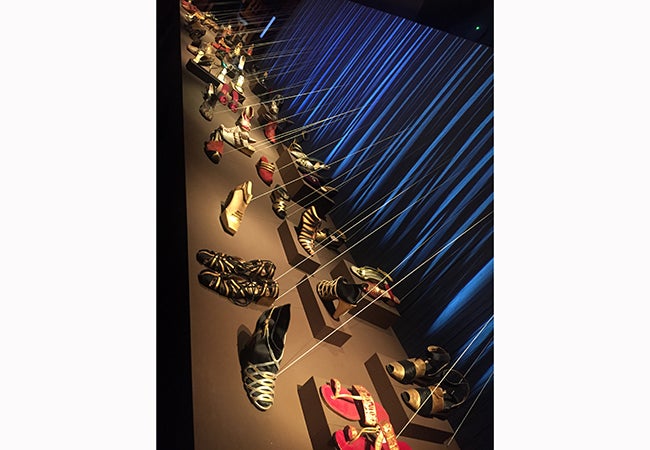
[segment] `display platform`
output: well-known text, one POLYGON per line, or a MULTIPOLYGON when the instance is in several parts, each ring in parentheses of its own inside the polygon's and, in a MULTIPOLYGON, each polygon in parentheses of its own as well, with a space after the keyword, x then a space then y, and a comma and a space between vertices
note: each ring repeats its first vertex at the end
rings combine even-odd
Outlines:
POLYGON ((400 396, 402 392, 415 386, 411 384, 402 384, 393 379, 385 369, 386 365, 396 360, 375 352, 365 363, 366 368, 375 388, 378 392, 380 401, 387 411, 395 428, 400 430, 408 424, 404 430, 402 435, 435 443, 443 443, 453 435, 453 430, 448 421, 435 418, 429 418, 417 415, 404 403, 400 396))
POLYGON ((332 318, 325 304, 318 295, 316 289, 316 285, 321 280, 315 280, 313 277, 305 276, 297 286, 297 290, 304 308, 311 331, 314 338, 323 340, 328 343, 338 347, 341 347, 350 339, 351 335, 337 328, 345 320, 350 317, 346 315, 341 317, 341 321, 337 321, 332 318))

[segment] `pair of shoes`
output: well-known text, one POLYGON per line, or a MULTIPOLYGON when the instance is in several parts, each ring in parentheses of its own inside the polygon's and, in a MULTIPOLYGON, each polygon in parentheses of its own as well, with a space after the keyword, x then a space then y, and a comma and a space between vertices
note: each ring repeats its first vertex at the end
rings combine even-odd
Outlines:
POLYGON ((287 210, 287 203, 291 200, 289 195, 285 188, 277 184, 271 194, 272 208, 277 217, 283 220, 286 218, 287 210))
POLYGON ((274 402, 275 381, 280 368, 280 363, 282 359, 286 342, 286 335, 290 321, 290 303, 280 306, 274 306, 260 315, 257 321, 255 330, 239 355, 243 385, 249 399, 261 412, 270 409, 274 402))
POLYGON ((249 180, 231 190, 226 200, 223 205, 222 211, 220 215, 220 221, 225 231, 233 236, 237 232, 241 224, 245 211, 253 196, 252 191, 252 182, 249 180))
POLYGON ((333 439, 338 450, 362 450, 371 449, 379 450, 383 449, 392 450, 410 450, 410 446, 404 442, 398 441, 388 414, 382 405, 376 402, 368 390, 362 385, 352 385, 349 390, 343 387, 338 379, 334 378, 320 387, 319 391, 324 402, 330 409, 340 416, 346 419, 358 422, 362 428, 358 429, 351 425, 347 425, 333 434, 333 439))
POLYGON ((239 306, 246 306, 253 302, 257 302, 262 299, 267 300, 275 300, 279 294, 279 288, 277 282, 272 279, 277 266, 271 261, 258 259, 247 261, 242 258, 206 249, 201 249, 196 254, 197 261, 207 268, 201 271, 198 276, 200 284, 224 296, 239 306))
POLYGON ((440 346, 428 346, 424 354, 417 358, 410 358, 386 364, 386 370, 391 377, 401 383, 406 384, 414 383, 418 386, 401 392, 401 397, 408 407, 422 416, 445 418, 448 412, 457 407, 465 401, 469 395, 470 389, 468 382, 460 372, 448 369, 451 358, 447 351, 440 346))
POLYGON ((263 182, 269 187, 273 182, 273 178, 276 168, 275 163, 269 162, 266 156, 261 156, 256 165, 258 175, 263 182))
POLYGON ((344 277, 340 276, 335 279, 330 281, 323 280, 319 282, 316 287, 317 292, 321 300, 328 302, 338 300, 335 311, 331 314, 334 320, 339 321, 341 316, 357 305, 367 289, 367 284, 357 284, 349 283, 344 277))

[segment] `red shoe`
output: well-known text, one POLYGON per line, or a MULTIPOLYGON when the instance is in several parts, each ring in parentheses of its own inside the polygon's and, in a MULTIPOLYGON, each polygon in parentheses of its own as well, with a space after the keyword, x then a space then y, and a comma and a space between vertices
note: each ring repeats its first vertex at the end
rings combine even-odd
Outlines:
POLYGON ((233 89, 231 92, 232 101, 228 104, 228 106, 232 112, 237 112, 239 105, 239 95, 237 91, 233 89))
POLYGON ((224 83, 222 86, 221 90, 218 95, 218 99, 221 104, 226 105, 228 101, 227 97, 230 93, 231 89, 229 85, 224 83))
POLYGON ((260 178, 267 186, 271 185, 273 181, 273 177, 276 167, 274 163, 270 163, 266 157, 267 156, 262 156, 256 164, 257 172, 260 178))
POLYGON ((213 163, 218 164, 222 158, 223 152, 223 147, 224 145, 222 140, 210 140, 204 142, 204 151, 208 157, 213 163))
POLYGON ((269 140, 270 141, 275 144, 276 143, 275 134, 277 127, 277 122, 270 122, 264 126, 264 133, 265 135, 269 140))

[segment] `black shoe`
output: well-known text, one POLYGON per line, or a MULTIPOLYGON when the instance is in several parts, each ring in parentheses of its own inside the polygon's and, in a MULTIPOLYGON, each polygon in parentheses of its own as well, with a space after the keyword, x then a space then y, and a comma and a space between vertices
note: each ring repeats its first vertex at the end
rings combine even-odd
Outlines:
POLYGON ((284 351, 286 336, 290 320, 290 303, 281 306, 272 308, 262 313, 257 322, 255 330, 250 339, 240 354, 240 361, 242 369, 242 380, 249 399, 259 410, 266 411, 274 404, 274 395, 275 381, 280 368, 280 364, 284 351))

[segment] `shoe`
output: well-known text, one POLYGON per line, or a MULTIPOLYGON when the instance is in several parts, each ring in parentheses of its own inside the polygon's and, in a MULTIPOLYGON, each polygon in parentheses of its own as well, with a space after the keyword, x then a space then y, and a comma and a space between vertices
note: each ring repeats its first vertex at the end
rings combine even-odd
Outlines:
POLYGON ((302 175, 303 180, 309 185, 313 188, 317 190, 321 188, 322 187, 320 179, 312 174, 302 175))
POLYGON ((383 282, 381 283, 368 282, 368 287, 366 291, 372 299, 377 299, 381 298, 387 304, 394 307, 400 304, 400 300, 393 293, 388 283, 383 282))
POLYGON ((256 165, 258 175, 263 182, 269 187, 273 182, 273 178, 276 168, 275 164, 269 162, 266 156, 261 156, 256 165))
POLYGON ((200 284, 210 289, 227 298, 239 306, 247 306, 251 303, 262 301, 274 301, 279 295, 279 287, 277 282, 272 280, 254 280, 232 273, 225 273, 217 272, 211 269, 204 269, 199 273, 198 277, 200 284))
POLYGON ((227 83, 223 83, 221 89, 217 95, 218 100, 221 104, 226 105, 228 102, 228 97, 230 93, 231 89, 229 85, 227 83))
POLYGON ((332 232, 327 228, 323 228, 325 229, 318 230, 315 236, 315 242, 332 249, 338 249, 341 245, 345 244, 347 238, 343 232, 339 230, 332 232))
POLYGON ((285 305, 271 308, 260 315, 256 324, 255 330, 250 339, 240 354, 240 362, 242 369, 242 380, 248 396, 253 405, 263 411, 270 409, 274 402, 274 395, 275 383, 284 351, 287 331, 290 321, 290 303, 285 305))
POLYGON ((358 430, 354 427, 350 425, 346 425, 343 430, 337 430, 332 436, 338 450, 366 450, 370 449, 379 450, 411 450, 410 445, 403 441, 398 441, 393 427, 391 423, 387 421, 379 425, 372 427, 364 427, 358 430))
POLYGON ((229 109, 233 112, 236 113, 239 107, 239 94, 236 89, 232 89, 230 93, 231 93, 231 100, 228 104, 229 109))
POLYGON ((277 217, 283 220, 286 218, 287 210, 287 203, 291 200, 289 195, 285 188, 277 184, 271 194, 272 208, 277 217))
POLYGON ((224 207, 220 216, 221 223, 225 231, 232 235, 233 235, 238 231, 246 209, 252 198, 252 181, 247 181, 231 190, 224 204, 224 207))
POLYGON ((357 305, 367 288, 367 284, 350 284, 344 277, 340 276, 335 279, 330 281, 321 281, 317 284, 316 289, 319 296, 323 301, 329 301, 338 300, 336 309, 332 315, 333 320, 339 321, 341 316, 357 305))
POLYGON ((301 245, 309 255, 313 255, 315 253, 314 246, 316 233, 322 223, 322 219, 318 215, 316 208, 313 205, 302 213, 298 229, 298 240, 301 245))
POLYGON ((299 168, 302 172, 307 173, 315 172, 321 170, 328 170, 332 167, 318 160, 312 158, 306 157, 302 157, 295 160, 295 161, 299 168))
POLYGON ((389 375, 400 383, 409 384, 417 381, 419 384, 430 384, 432 379, 450 363, 451 359, 447 351, 440 347, 436 346, 429 346, 424 354, 418 358, 411 358, 394 362, 386 365, 386 369, 389 375))
POLYGON ((360 267, 356 266, 351 266, 352 273, 361 279, 365 281, 370 281, 379 282, 386 281, 393 282, 393 280, 389 274, 379 268, 374 268, 367 266, 360 267))
POLYGON ((204 266, 220 273, 231 273, 245 277, 254 280, 260 280, 267 281, 272 279, 275 273, 276 267, 272 261, 268 260, 256 259, 247 261, 242 258, 225 254, 226 253, 217 252, 207 249, 202 249, 197 252, 196 257, 197 261, 204 266))
POLYGON ((409 389, 401 393, 401 397, 410 409, 417 412, 417 414, 426 417, 437 417, 445 420, 448 413, 463 403, 468 397, 470 392, 470 388, 469 384, 462 374, 455 370, 440 372, 432 381, 432 385, 409 389))
POLYGON ((210 136, 210 140, 204 142, 204 152, 213 163, 218 164, 223 156, 223 142, 219 133, 215 129, 210 136))
POLYGON ((208 121, 212 121, 213 117, 213 110, 217 102, 217 97, 211 96, 206 99, 202 103, 199 108, 199 111, 203 118, 208 121))
POLYGON ((326 383, 319 387, 319 391, 324 402, 333 412, 346 419, 354 421, 358 421, 364 426, 375 426, 381 421, 387 421, 389 418, 388 414, 381 404, 375 402, 372 396, 364 386, 358 385, 352 385, 350 390, 342 386, 338 379, 332 378, 326 383))
POLYGON ((228 143, 233 147, 239 150, 245 149, 252 153, 256 152, 255 151, 254 147, 251 146, 249 142, 249 134, 241 129, 238 125, 230 128, 225 128, 224 124, 221 124, 219 130, 222 139, 228 143))
POLYGON ((274 122, 268 122, 264 127, 264 133, 267 138, 274 144, 276 143, 276 136, 277 122, 273 121, 274 122))
MULTIPOLYGON (((242 112, 236 123, 241 129, 249 133, 251 129, 251 121, 254 116, 254 109, 250 106, 246 106, 242 112)), ((249 138, 250 142, 254 142, 254 141, 249 138)))

